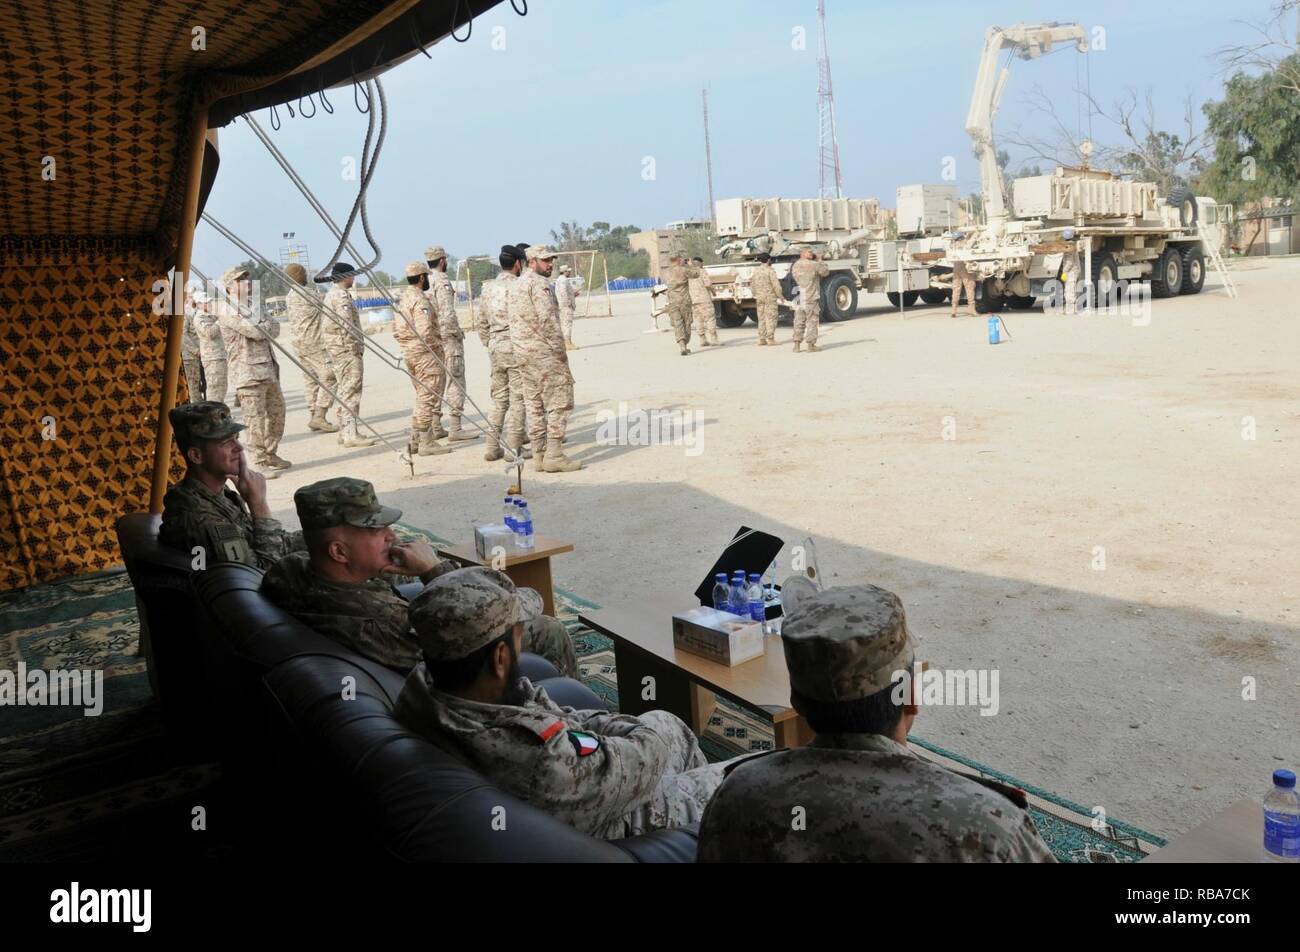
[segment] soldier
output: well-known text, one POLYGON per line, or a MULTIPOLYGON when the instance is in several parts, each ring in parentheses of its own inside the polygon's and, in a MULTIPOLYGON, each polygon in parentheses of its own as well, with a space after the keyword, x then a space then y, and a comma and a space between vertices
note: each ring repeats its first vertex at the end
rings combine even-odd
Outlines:
MULTIPOLYGON (((401 517, 401 510, 380 505, 372 485, 362 479, 339 477, 301 487, 294 496, 306 551, 294 553, 276 563, 265 575, 260 589, 272 602, 350 650, 406 674, 421 658, 419 642, 411 629, 407 602, 392 585, 393 576, 417 576, 426 584, 456 568, 453 564, 439 559, 428 542, 420 539, 399 544, 391 525, 401 517)), ((577 663, 573 644, 561 621, 538 612, 529 620, 524 635, 525 649, 541 655, 570 677, 577 675, 577 663)))
POLYGON ((339 443, 348 448, 371 446, 376 442, 375 438, 362 436, 357 428, 364 373, 364 345, 359 314, 349 291, 355 280, 356 271, 349 263, 335 262, 328 278, 317 278, 316 283, 331 281, 333 285, 324 297, 323 306, 325 310, 321 326, 323 340, 337 380, 339 443))
POLYGON ((215 313, 213 313, 209 296, 206 292, 200 292, 194 296, 197 308, 195 316, 195 327, 199 342, 199 350, 205 384, 205 397, 216 402, 223 402, 226 398, 228 370, 228 360, 221 327, 215 313))
POLYGON ((1079 255, 1076 249, 1064 254, 1062 260, 1060 278, 1063 283, 1064 302, 1064 314, 1074 316, 1077 312, 1078 284, 1082 269, 1079 255))
POLYGON ((452 442, 475 440, 478 434, 462 429, 466 385, 463 334, 455 309, 455 292, 446 272, 448 261, 445 250, 440 246, 432 246, 424 251, 429 270, 430 289, 426 294, 433 306, 445 356, 446 373, 445 388, 442 398, 450 416, 450 428, 446 430, 442 428, 440 407, 435 409, 435 433, 439 438, 445 437, 452 442))
POLYGON ((393 335, 403 352, 415 391, 415 403, 412 411, 410 444, 419 456, 440 455, 451 451, 434 436, 434 426, 446 377, 444 369, 445 356, 432 305, 426 295, 429 288, 429 268, 422 262, 414 262, 405 267, 408 286, 403 289, 396 303, 398 313, 394 324, 393 335))
POLYGON ((801 253, 800 259, 792 266, 791 273, 798 288, 798 301, 795 307, 793 335, 793 351, 799 353, 801 342, 807 342, 809 352, 817 351, 816 341, 818 337, 820 309, 820 282, 830 271, 819 255, 806 248, 801 253))
POLYGON ((279 322, 264 314, 259 301, 253 300, 251 279, 247 269, 237 267, 226 270, 222 280, 229 296, 218 304, 218 318, 228 339, 234 341, 233 349, 229 350, 235 386, 249 429, 249 449, 255 466, 273 469, 287 469, 293 464, 275 454, 285 429, 285 406, 279 380, 279 369, 271 341, 279 336, 279 322))
POLYGON ((204 399, 200 345, 195 322, 198 315, 198 308, 192 291, 187 288, 185 294, 183 315, 181 352, 184 376, 186 381, 189 398, 187 402, 198 402, 204 399))
MULTIPOLYGON (((237 346, 239 335, 227 322, 221 320, 222 306, 222 300, 215 301, 214 313, 220 330, 223 349, 227 359, 227 376, 228 388, 235 390, 230 405, 235 408, 241 407, 236 381, 240 376, 241 372, 239 366, 243 349, 237 346)), ((223 279, 220 287, 225 288, 227 282, 223 279)), ((216 297, 221 298, 219 291, 216 297)), ((223 388, 223 400, 225 391, 223 388)))
POLYGON ((772 266, 770 254, 765 252, 758 255, 759 264, 751 274, 750 286, 757 304, 758 320, 758 346, 768 346, 775 344, 775 333, 779 312, 779 302, 784 301, 784 292, 772 266))
POLYGON ((692 267, 696 275, 688 280, 688 294, 691 304, 694 320, 694 330, 701 342, 701 346, 717 346, 719 342, 717 334, 716 318, 714 304, 710 293, 707 275, 703 270, 703 259, 695 256, 692 260, 692 267))
POLYGON ((555 293, 559 310, 561 328, 567 350, 575 350, 579 348, 572 341, 572 330, 575 314, 577 293, 572 275, 572 268, 566 265, 561 268, 561 275, 555 280, 555 293))
POLYGON ((953 277, 951 303, 951 317, 956 318, 962 292, 965 291, 969 316, 978 316, 975 307, 976 279, 965 262, 957 259, 953 264, 953 277))
POLYGON ((568 458, 562 450, 568 417, 574 402, 573 379, 558 321, 555 297, 547 282, 556 253, 545 246, 529 246, 525 252, 528 267, 508 291, 508 313, 512 350, 522 370, 526 410, 526 422, 533 447, 535 470, 542 472, 571 472, 582 468, 582 463, 568 458))
POLYGON ((166 492, 158 541, 192 556, 195 547, 202 547, 204 563, 238 562, 266 569, 295 548, 303 546, 299 533, 286 533, 281 524, 273 518, 267 501, 265 477, 249 465, 237 434, 246 427, 232 420, 228 406, 215 400, 180 405, 168 412, 176 441, 187 463, 186 477, 166 492), (234 481, 234 490, 226 487, 226 480, 234 481))
POLYGON ((533 454, 523 449, 524 431, 524 388, 522 371, 514 355, 511 342, 508 303, 509 293, 520 275, 527 254, 514 246, 503 245, 499 254, 500 274, 493 280, 484 283, 480 298, 480 307, 476 316, 476 326, 481 340, 489 351, 491 370, 491 396, 494 404, 488 416, 489 434, 485 461, 494 461, 503 458, 502 441, 514 452, 528 458, 533 454))
POLYGON ((722 775, 723 764, 709 766, 690 728, 674 715, 657 710, 636 716, 562 708, 518 672, 523 625, 540 611, 541 597, 530 589, 517 589, 507 575, 481 566, 456 570, 434 579, 411 603, 410 622, 423 650, 423 660, 409 675, 394 709, 394 716, 440 746, 450 748, 504 789, 590 836, 613 839, 697 822, 722 775))
POLYGON ((326 414, 334 400, 326 389, 333 390, 337 388, 337 382, 324 341, 322 326, 321 296, 315 289, 307 287, 307 272, 303 265, 291 262, 284 270, 296 286, 291 286, 286 298, 286 307, 296 353, 307 373, 304 383, 306 404, 310 411, 309 429, 320 432, 338 432, 338 427, 328 421, 326 414))
POLYGON ((679 346, 681 355, 685 356, 690 354, 689 345, 691 334, 691 318, 689 282, 691 278, 698 277, 698 270, 689 266, 685 258, 679 255, 671 255, 670 266, 665 273, 663 279, 667 289, 669 314, 675 338, 679 346))
POLYGON ((704 814, 697 858, 702 862, 1055 862, 1054 856, 1038 835, 1021 792, 993 782, 966 776, 919 758, 907 747, 907 737, 918 709, 912 702, 920 688, 911 682, 912 695, 905 693, 914 652, 901 601, 892 593, 870 585, 836 587, 811 596, 784 619, 781 636, 791 685, 791 702, 817 734, 810 747, 780 750, 732 768, 704 814))

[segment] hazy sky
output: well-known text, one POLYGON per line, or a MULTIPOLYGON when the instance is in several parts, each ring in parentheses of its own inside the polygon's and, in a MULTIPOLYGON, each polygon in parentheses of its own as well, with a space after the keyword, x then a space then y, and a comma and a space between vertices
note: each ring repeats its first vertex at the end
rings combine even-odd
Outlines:
MULTIPOLYGON (((658 227, 670 220, 707 214, 701 88, 709 86, 714 198, 749 196, 814 197, 817 189, 817 38, 814 0, 639 0, 529 0, 527 17, 518 17, 507 0, 475 21, 469 42, 444 41, 384 75, 390 110, 388 135, 369 194, 369 215, 390 273, 436 242, 458 257, 497 250, 502 242, 543 242, 562 219, 658 227), (805 30, 806 49, 797 49, 799 27, 805 30)), ((1165 129, 1181 130, 1183 98, 1218 99, 1222 83, 1215 49, 1252 33, 1244 21, 1266 20, 1269 0, 1182 0, 1177 4, 1130 0, 1057 5, 1043 2, 826 2, 842 171, 847 197, 876 197, 892 208, 897 185, 939 181, 944 156, 956 157, 957 184, 964 193, 978 189, 978 170, 963 125, 987 25, 1079 19, 1087 28, 1104 27, 1106 49, 1089 54, 1092 93, 1105 104, 1133 88, 1142 96, 1150 88, 1165 129)), ((275 260, 283 231, 296 231, 317 267, 327 261, 335 243, 242 119, 220 130, 221 170, 206 209, 275 260)), ((336 113, 290 118, 282 107, 275 141, 337 219, 346 219, 359 183, 343 179, 345 157, 359 158, 366 122, 348 89, 328 93, 336 113)), ((1026 116, 1024 96, 1036 83, 1056 96, 1062 116, 1074 127, 1083 57, 1069 50, 1036 62, 1015 61, 996 127, 1012 128, 1026 116)), ((202 223, 196 236, 195 263, 211 275, 244 256, 202 223)), ((1109 125, 1093 119, 1094 139, 1113 138, 1109 125)), ((256 117, 269 132, 271 116, 265 110, 256 117)))

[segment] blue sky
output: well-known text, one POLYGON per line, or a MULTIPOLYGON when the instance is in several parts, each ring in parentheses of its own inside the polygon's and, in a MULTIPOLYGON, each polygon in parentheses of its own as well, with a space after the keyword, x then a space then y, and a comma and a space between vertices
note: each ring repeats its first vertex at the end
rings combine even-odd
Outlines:
MULTIPOLYGON (((506 1, 477 20, 468 43, 445 41, 384 74, 390 109, 388 136, 369 195, 369 219, 384 252, 381 267, 394 273, 431 243, 443 244, 455 257, 494 251, 504 242, 543 242, 562 219, 658 227, 670 220, 707 214, 700 91, 708 84, 715 198, 753 196, 812 197, 817 189, 816 1, 740 0, 528 0, 529 14, 521 19, 506 1), (798 27, 806 30, 806 50, 793 49, 798 27), (642 177, 646 156, 654 158, 654 180, 642 177)), ((1142 97, 1150 87, 1164 128, 1181 129, 1183 97, 1199 103, 1219 96, 1222 83, 1215 49, 1252 33, 1242 21, 1265 21, 1269 0, 1156 2, 1099 0, 1086 4, 945 2, 938 0, 898 3, 826 0, 844 194, 892 206, 897 185, 938 181, 944 156, 953 156, 962 193, 978 188, 978 172, 963 125, 987 25, 1074 19, 1106 29, 1106 50, 1090 54, 1092 94, 1106 104, 1131 87, 1142 97)), ((222 166, 206 210, 275 260, 283 231, 296 231, 317 265, 327 260, 334 241, 241 119, 220 130, 222 166)), ((344 156, 359 157, 366 126, 348 89, 329 93, 336 113, 283 119, 275 141, 338 220, 347 218, 358 182, 343 179, 344 156)), ((1060 110, 1073 126, 1077 55, 1072 52, 1014 65, 996 127, 1019 125, 1025 114, 1024 95, 1036 84, 1058 96, 1060 110)), ((211 275, 244 256, 202 223, 196 236, 195 264, 211 275)), ((1094 137, 1104 141, 1109 127, 1094 118, 1094 137)), ((270 117, 264 110, 256 118, 270 131, 270 117)))

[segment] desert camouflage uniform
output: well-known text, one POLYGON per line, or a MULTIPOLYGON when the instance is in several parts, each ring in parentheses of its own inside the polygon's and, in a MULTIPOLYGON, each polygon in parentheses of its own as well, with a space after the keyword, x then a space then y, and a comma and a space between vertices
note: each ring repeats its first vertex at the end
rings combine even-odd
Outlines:
POLYGON ((811 259, 799 259, 792 267, 791 272, 798 287, 798 301, 795 308, 793 335, 793 343, 805 342, 809 344, 815 344, 818 337, 820 312, 820 289, 821 279, 829 274, 828 266, 822 261, 811 259))
POLYGON ((200 344, 195 325, 199 311, 188 302, 183 315, 181 352, 184 376, 187 384, 188 402, 196 402, 204 399, 203 394, 200 350, 200 344))
MULTIPOLYGON (((429 272, 430 290, 424 293, 432 305, 445 357, 446 371, 442 397, 451 421, 450 430, 454 432, 460 429, 464 407, 466 382, 463 334, 455 309, 455 292, 450 280, 444 272, 433 270, 429 272)), ((435 410, 435 430, 441 430, 441 408, 435 410)))
POLYGON ((667 287, 668 309, 675 339, 680 347, 688 347, 691 338, 690 311, 691 305, 689 287, 690 279, 700 274, 699 269, 681 264, 671 266, 665 271, 663 280, 667 287))
POLYGON ((774 343, 779 310, 779 302, 784 301, 784 292, 773 268, 770 263, 761 264, 751 273, 750 286, 756 300, 758 316, 758 338, 760 342, 774 343))
POLYGON ((412 413, 411 426, 417 433, 429 432, 440 419, 441 396, 446 385, 445 354, 442 348, 442 338, 436 322, 433 306, 418 286, 409 286, 403 289, 396 302, 399 312, 394 323, 393 334, 405 357, 415 391, 415 402, 412 413))
POLYGON ((218 317, 224 334, 234 344, 228 350, 234 385, 249 429, 247 443, 254 463, 259 465, 274 456, 284 432, 285 418, 285 405, 279 381, 279 369, 270 340, 278 337, 280 329, 279 322, 265 315, 255 304, 246 309, 254 316, 244 317, 232 301, 224 300, 218 303, 218 317))
POLYGON ((763 755, 732 769, 706 811, 701 827, 698 860, 706 862, 1056 862, 1040 837, 1028 812, 1006 794, 924 760, 891 738, 870 734, 820 734, 810 746, 763 755), (795 808, 802 808, 803 829, 794 828, 795 808))
POLYGON ((975 307, 976 279, 964 261, 958 260, 953 263, 953 276, 951 306, 951 315, 955 317, 959 306, 961 294, 965 292, 968 308, 968 313, 972 316, 976 314, 975 307))
POLYGON ((348 290, 336 285, 325 294, 323 305, 335 315, 323 314, 321 326, 323 341, 328 352, 337 382, 336 392, 339 398, 337 418, 340 428, 339 442, 348 435, 349 426, 355 424, 360 411, 360 401, 363 383, 364 359, 364 345, 360 338, 361 326, 359 314, 348 290))
POLYGON ((693 313, 695 334, 703 344, 714 345, 718 343, 715 309, 709 290, 708 280, 702 269, 697 277, 692 277, 688 282, 688 293, 693 313))
POLYGON ((159 537, 161 543, 189 554, 196 545, 203 548, 208 566, 220 562, 240 562, 266 570, 290 552, 303 547, 300 531, 286 532, 278 520, 252 517, 245 503, 234 490, 227 488, 215 495, 196 479, 188 476, 165 493, 159 537))
POLYGON ((555 294, 559 311, 559 317, 562 335, 567 342, 572 343, 572 329, 575 316, 576 302, 575 286, 572 278, 560 274, 555 281, 555 294))
POLYGON ((299 359, 308 372, 304 381, 306 406, 310 412, 319 410, 323 416, 334 400, 325 388, 336 389, 337 382, 323 335, 322 323, 330 320, 321 310, 321 296, 315 289, 305 286, 296 286, 291 288, 286 300, 286 305, 294 346, 299 359))
POLYGON ((1068 252, 1062 256, 1061 273, 1064 289, 1064 314, 1073 315, 1077 313, 1078 284, 1082 271, 1081 256, 1076 252, 1068 252))
POLYGON ((724 765, 708 765, 693 733, 678 717, 660 710, 634 716, 598 711, 579 711, 554 704, 543 689, 522 678, 523 702, 519 705, 490 704, 467 700, 436 689, 423 662, 409 675, 394 710, 394 717, 442 745, 448 745, 503 789, 585 833, 605 839, 616 839, 657 829, 697 823, 722 778, 724 765))
POLYGON ((226 349, 223 338, 223 331, 215 314, 201 309, 195 316, 195 327, 199 342, 200 357, 206 384, 206 399, 224 403, 227 389, 228 362, 226 349))
POLYGON ((509 328, 512 350, 522 372, 526 421, 535 459, 540 460, 545 452, 560 452, 569 414, 573 408, 573 378, 569 369, 565 343, 559 327, 555 297, 544 277, 529 268, 510 287, 507 298, 509 328))
POLYGON ((524 433, 524 388, 522 371, 514 355, 511 340, 508 304, 509 291, 519 279, 512 272, 505 271, 483 285, 475 323, 480 337, 489 352, 491 369, 491 394, 493 405, 488 418, 490 433, 489 442, 494 443, 504 433, 505 444, 515 450, 522 444, 524 433))

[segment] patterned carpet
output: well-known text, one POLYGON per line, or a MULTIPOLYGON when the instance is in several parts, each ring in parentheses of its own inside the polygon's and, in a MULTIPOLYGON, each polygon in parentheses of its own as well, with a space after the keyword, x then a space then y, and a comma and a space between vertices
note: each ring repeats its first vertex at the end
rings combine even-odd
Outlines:
MULTIPOLYGON (((221 798, 220 768, 214 763, 185 763, 184 752, 172 749, 165 739, 142 659, 137 657, 138 627, 133 592, 125 572, 99 574, 0 596, 0 668, 15 669, 19 661, 40 668, 97 668, 105 671, 105 709, 100 717, 84 717, 79 708, 5 707, 0 722, 0 861, 109 858, 148 840, 169 856, 199 858, 228 855, 231 846, 218 835, 201 841, 173 835, 188 824, 190 805, 200 798, 207 804, 221 798)), ((1105 835, 1092 830, 1090 813, 1080 805, 914 737, 912 743, 923 756, 1016 785, 1028 792, 1035 821, 1057 857, 1066 862, 1133 862, 1165 841, 1114 819, 1105 835)), ((578 623, 578 612, 599 606, 561 589, 556 590, 557 613, 574 638, 584 683, 616 708, 618 696, 613 643, 578 623)), ((722 698, 700 743, 711 760, 722 760, 740 753, 772 748, 772 731, 762 719, 722 698)), ((433 534, 400 526, 403 536, 422 535, 441 543, 433 534)))

